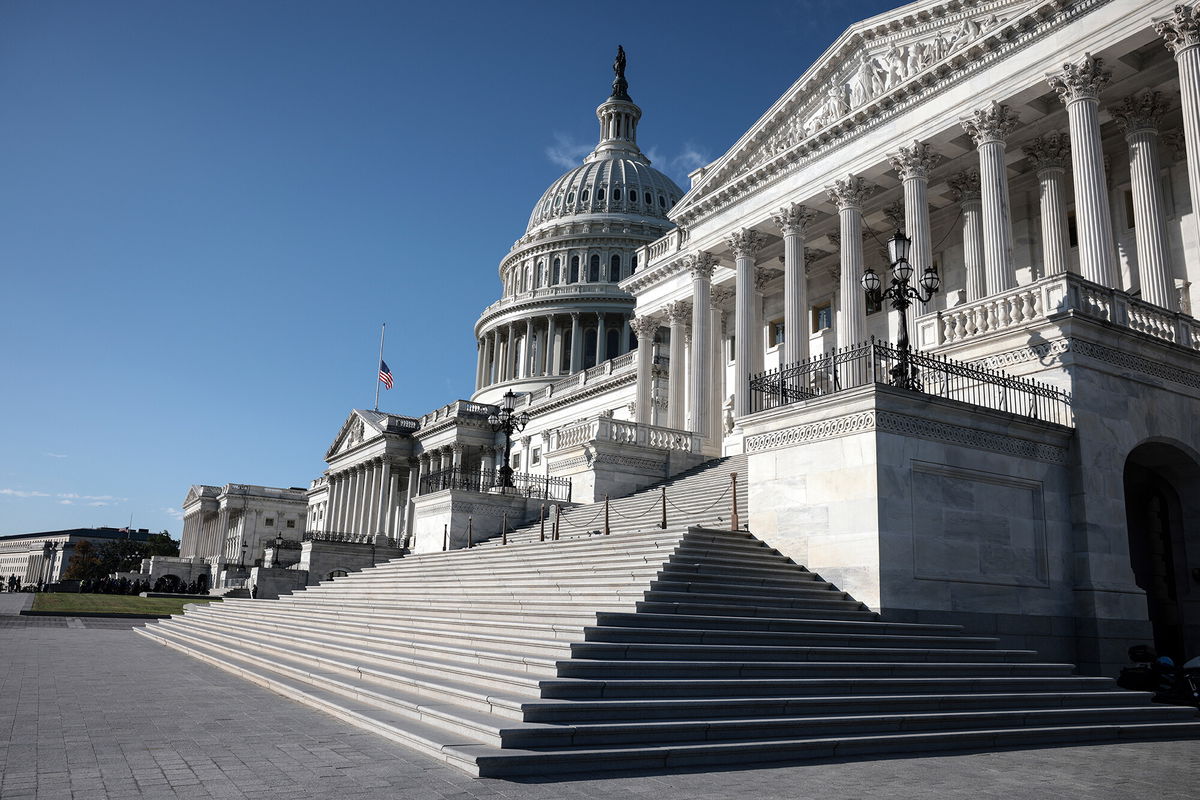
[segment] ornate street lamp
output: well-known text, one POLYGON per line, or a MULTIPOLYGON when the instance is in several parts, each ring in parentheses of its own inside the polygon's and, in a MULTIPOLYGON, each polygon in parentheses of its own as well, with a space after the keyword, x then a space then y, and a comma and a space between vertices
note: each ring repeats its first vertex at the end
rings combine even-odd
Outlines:
POLYGON ((499 471, 500 481, 498 485, 503 488, 515 488, 512 479, 513 470, 510 465, 511 445, 512 434, 524 430, 530 418, 527 412, 514 413, 515 394, 509 389, 503 397, 501 405, 497 412, 489 415, 488 422, 494 432, 498 433, 502 431, 505 437, 505 443, 503 465, 499 471))
POLYGON ((919 288, 908 284, 915 271, 908 259, 912 241, 899 230, 888 243, 888 254, 891 261, 892 280, 889 287, 881 292, 881 278, 869 267, 862 276, 861 282, 869 300, 877 302, 887 299, 892 300, 892 307, 900 314, 900 324, 897 344, 898 362, 891 370, 892 384, 898 388, 921 389, 916 369, 911 363, 911 351, 906 317, 906 313, 914 298, 924 303, 929 301, 940 287, 940 279, 935 268, 931 265, 927 267, 919 282, 919 288))
POLYGON ((284 540, 281 532, 278 532, 274 541, 275 547, 273 557, 273 567, 277 569, 280 565, 280 553, 284 540))

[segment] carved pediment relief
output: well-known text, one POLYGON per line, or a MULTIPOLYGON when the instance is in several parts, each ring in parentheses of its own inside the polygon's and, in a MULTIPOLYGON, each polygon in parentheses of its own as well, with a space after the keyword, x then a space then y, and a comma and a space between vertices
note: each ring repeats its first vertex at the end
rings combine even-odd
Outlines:
POLYGON ((356 411, 352 411, 324 456, 326 461, 341 453, 346 452, 361 444, 368 439, 373 437, 378 433, 373 426, 368 426, 364 420, 356 411))
POLYGON ((825 130, 863 114, 872 115, 875 102, 907 83, 930 81, 946 68, 971 58, 983 42, 1002 31, 1030 11, 1048 5, 1044 0, 994 0, 980 3, 932 2, 920 7, 907 7, 905 16, 894 20, 875 19, 852 27, 805 74, 758 125, 745 136, 688 196, 681 205, 709 196, 739 176, 825 130))

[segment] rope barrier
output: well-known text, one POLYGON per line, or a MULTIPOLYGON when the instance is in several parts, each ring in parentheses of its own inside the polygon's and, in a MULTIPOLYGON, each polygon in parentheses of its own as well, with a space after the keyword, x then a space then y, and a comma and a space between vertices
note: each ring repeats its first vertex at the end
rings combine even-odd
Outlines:
POLYGON ((657 508, 660 502, 658 497, 655 497, 643 512, 635 516, 630 517, 620 513, 620 511, 615 507, 612 509, 615 514, 622 519, 633 521, 639 519, 657 508))
POLYGON ((565 522, 573 528, 580 530, 589 530, 589 526, 599 518, 601 510, 597 510, 596 514, 586 523, 582 526, 577 525, 570 520, 565 514, 560 513, 557 518, 564 522, 565 522))
POLYGON ((675 510, 685 514, 693 513, 698 514, 703 514, 710 510, 723 500, 730 490, 730 486, 728 484, 725 489, 719 497, 709 506, 697 512, 688 512, 680 508, 668 497, 667 501, 675 510))

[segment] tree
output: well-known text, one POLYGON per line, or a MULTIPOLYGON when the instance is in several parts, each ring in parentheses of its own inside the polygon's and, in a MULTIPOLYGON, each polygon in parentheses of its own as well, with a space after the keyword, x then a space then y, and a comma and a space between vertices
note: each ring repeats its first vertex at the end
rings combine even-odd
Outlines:
POLYGON ((106 574, 98 551, 89 540, 82 540, 75 545, 73 556, 63 577, 72 580, 95 580, 106 574))

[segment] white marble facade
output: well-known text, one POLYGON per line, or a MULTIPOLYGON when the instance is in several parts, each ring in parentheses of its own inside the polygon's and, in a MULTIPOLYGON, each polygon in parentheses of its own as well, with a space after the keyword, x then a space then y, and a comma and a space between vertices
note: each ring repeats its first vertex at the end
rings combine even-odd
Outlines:
POLYGON ((499 265, 501 296, 476 322, 475 394, 418 417, 354 410, 325 456, 330 468, 308 490, 308 529, 353 538, 385 536, 418 552, 460 546, 466 513, 485 528, 521 511, 487 499, 505 444, 485 420, 508 390, 531 422, 513 441, 513 467, 522 478, 571 478, 572 502, 590 502, 619 485, 601 485, 624 464, 624 491, 702 458, 748 452, 752 530, 896 619, 962 619, 1102 671, 1112 666, 1120 643, 1146 636, 1155 614, 1175 614, 1197 639, 1200 622, 1200 533, 1188 499, 1200 488, 1200 325, 1191 317, 1200 262, 1200 25, 1195 7, 1166 0, 921 0, 850 27, 721 158, 693 173, 686 193, 651 166, 635 142, 641 112, 621 86, 599 107, 600 141, 583 163, 552 184, 534 207, 527 229, 499 265), (866 267, 886 273, 884 243, 898 228, 912 239, 911 265, 939 271, 941 291, 909 312, 913 343, 923 350, 1044 382, 1071 394, 1069 420, 1034 420, 1017 408, 981 409, 877 386, 765 411, 757 410, 750 377, 875 338, 895 341, 897 316, 868 303, 859 281, 866 267), (1140 564, 1133 497, 1174 509, 1169 577, 1140 564), (1174 612, 1155 598, 1170 578, 1174 612), (1157 501, 1155 480, 1175 493, 1157 501))

